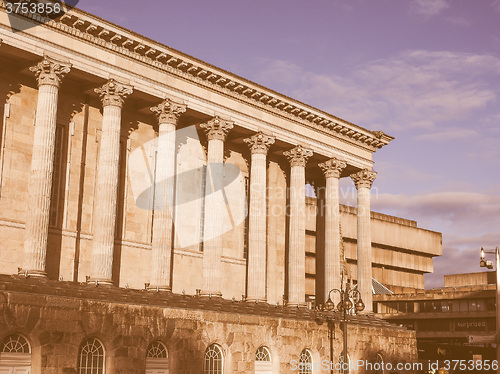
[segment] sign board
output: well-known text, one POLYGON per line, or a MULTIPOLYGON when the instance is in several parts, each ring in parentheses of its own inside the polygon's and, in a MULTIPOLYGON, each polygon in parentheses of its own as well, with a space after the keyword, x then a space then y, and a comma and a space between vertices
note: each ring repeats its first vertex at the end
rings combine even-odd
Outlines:
POLYGON ((482 344, 491 343, 495 343, 495 335, 469 335, 468 340, 469 343, 482 344))

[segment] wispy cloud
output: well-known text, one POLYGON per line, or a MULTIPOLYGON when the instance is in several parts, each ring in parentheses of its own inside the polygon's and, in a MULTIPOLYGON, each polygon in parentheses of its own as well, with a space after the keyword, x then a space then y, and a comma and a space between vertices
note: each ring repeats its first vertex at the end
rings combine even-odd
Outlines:
POLYGON ((419 140, 439 142, 442 142, 450 140, 463 139, 469 139, 472 137, 478 137, 479 133, 475 130, 460 128, 452 128, 447 130, 432 133, 428 133, 420 135, 415 137, 415 139, 419 140))
POLYGON ((500 0, 493 0, 492 3, 493 8, 497 11, 500 12, 500 0))
POLYGON ((500 244, 500 234, 497 229, 500 225, 500 195, 493 195, 471 192, 452 192, 429 193, 414 196, 382 194, 378 197, 374 196, 372 204, 373 210, 385 212, 412 219, 418 218, 419 227, 429 228, 443 232, 443 256, 435 259, 434 274, 426 276, 426 287, 437 287, 443 285, 443 275, 452 273, 471 272, 481 271, 478 265, 478 255, 480 246, 493 247, 500 244))
POLYGON ((434 16, 439 14, 451 6, 444 0, 415 0, 411 2, 410 7, 412 11, 418 14, 425 16, 434 16))
POLYGON ((460 120, 493 103, 499 95, 500 88, 494 82, 500 78, 500 59, 494 56, 451 52, 435 52, 416 50, 402 53, 391 58, 377 60, 354 67, 350 73, 342 76, 313 73, 287 61, 259 60, 262 67, 259 79, 277 87, 293 97, 322 108, 343 118, 347 118, 361 125, 369 124, 370 128, 382 127, 388 130, 402 129, 411 127, 432 128, 437 122, 460 120))
POLYGON ((446 17, 445 20, 450 24, 458 26, 471 26, 470 21, 467 20, 467 19, 460 17, 446 17))
POLYGON ((437 220, 440 224, 434 229, 452 228, 462 233, 466 232, 477 233, 484 232, 485 228, 489 227, 492 229, 500 227, 500 195, 490 195, 473 192, 461 192, 449 191, 447 192, 439 192, 429 193, 412 196, 401 194, 380 194, 372 203, 374 209, 379 209, 382 211, 392 211, 403 217, 414 218, 418 217, 419 221, 427 221, 426 227, 431 223, 435 224, 437 220))

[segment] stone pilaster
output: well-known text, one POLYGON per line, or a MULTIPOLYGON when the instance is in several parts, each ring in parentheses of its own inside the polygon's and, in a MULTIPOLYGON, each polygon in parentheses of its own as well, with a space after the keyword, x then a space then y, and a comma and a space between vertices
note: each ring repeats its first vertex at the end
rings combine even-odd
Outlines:
MULTIPOLYGON (((346 162, 333 158, 323 163, 318 164, 322 170, 326 180, 325 203, 325 236, 324 283, 324 301, 328 300, 329 290, 341 288, 341 269, 340 222, 339 193, 339 179, 342 171, 346 166, 346 162)), ((333 300, 336 306, 340 300, 338 292, 332 292, 333 300)))
POLYGON ((243 140, 250 148, 251 154, 250 192, 249 203, 248 261, 247 288, 247 301, 266 302, 266 260, 267 250, 266 246, 267 228, 267 208, 266 204, 267 174, 267 153, 270 146, 275 143, 275 138, 261 133, 259 133, 243 140))
POLYGON ((222 296, 220 289, 222 280, 222 265, 221 261, 222 249, 223 217, 224 202, 221 196, 221 192, 223 185, 224 141, 228 132, 234 127, 233 122, 224 120, 216 116, 211 120, 206 123, 201 124, 200 127, 205 130, 208 140, 208 148, 204 214, 204 234, 203 239, 204 243, 203 266, 203 286, 201 296, 222 296))
POLYGON ((357 276, 358 288, 365 306, 363 313, 371 313, 373 309, 372 302, 372 285, 371 236, 370 189, 376 177, 377 173, 369 170, 363 170, 350 176, 355 184, 358 192, 357 195, 357 276))
POLYGON ((151 282, 147 289, 161 291, 171 291, 172 236, 173 229, 174 195, 174 191, 175 159, 176 155, 175 148, 175 137, 174 132, 180 116, 186 109, 187 106, 175 103, 167 99, 157 106, 150 108, 157 116, 159 124, 159 129, 158 148, 156 162, 156 176, 154 216, 153 221, 152 261, 151 268, 152 271, 151 282))
POLYGON ((28 194, 29 208, 27 213, 23 257, 22 267, 19 269, 19 273, 32 276, 46 276, 46 264, 47 244, 51 197, 53 166, 57 115, 58 95, 59 87, 63 78, 70 70, 70 65, 45 57, 42 61, 29 69, 36 74, 39 89, 35 123, 31 169, 28 185, 28 194))
POLYGON ((292 306, 301 306, 305 305, 305 218, 306 211, 305 200, 305 165, 314 152, 301 146, 298 146, 289 151, 285 151, 284 154, 288 159, 291 167, 290 176, 290 206, 289 229, 288 281, 288 300, 287 305, 292 306))
POLYGON ((122 106, 124 101, 133 91, 132 87, 115 81, 111 79, 101 87, 94 90, 102 100, 103 108, 102 133, 99 154, 97 176, 97 189, 95 197, 95 219, 93 225, 93 240, 91 266, 91 274, 87 281, 102 284, 112 284, 112 272, 116 219, 119 166, 121 121, 122 106))

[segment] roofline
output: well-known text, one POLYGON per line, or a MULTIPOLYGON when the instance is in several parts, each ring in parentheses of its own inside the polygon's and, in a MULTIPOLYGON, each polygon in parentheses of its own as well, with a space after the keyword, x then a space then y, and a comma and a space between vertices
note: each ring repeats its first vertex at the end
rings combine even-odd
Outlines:
MULTIPOLYGON (((116 53, 125 55, 140 62, 163 70, 198 84, 202 83, 219 92, 236 98, 252 105, 257 105, 262 108, 298 122, 304 125, 324 131, 344 140, 373 152, 387 144, 395 138, 380 131, 372 131, 289 97, 182 52, 77 8, 74 8, 56 20, 49 20, 38 15, 27 14, 18 16, 57 30, 116 53)), ((0 9, 5 12, 5 4, 0 1, 0 9)))

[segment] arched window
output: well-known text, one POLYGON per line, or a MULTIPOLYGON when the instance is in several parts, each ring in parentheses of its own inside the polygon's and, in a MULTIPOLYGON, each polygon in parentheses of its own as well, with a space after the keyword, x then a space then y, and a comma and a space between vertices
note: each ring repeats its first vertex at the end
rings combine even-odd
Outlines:
POLYGON ((272 362, 271 355, 269 351, 266 347, 262 346, 261 345, 256 352, 255 357, 255 373, 258 374, 272 374, 272 362))
POLYGON ((204 363, 204 367, 203 374, 223 374, 223 356, 221 348, 217 344, 212 344, 207 348, 205 352, 204 363))
POLYGON ((314 372, 312 371, 313 365, 312 356, 310 352, 306 349, 304 349, 301 353, 299 360, 299 374, 311 374, 314 372))
POLYGON ((0 372, 15 373, 29 373, 31 366, 31 347, 28 341, 24 336, 17 334, 12 334, 5 337, 0 344, 0 372))
POLYGON ((377 353, 376 359, 376 363, 374 367, 375 371, 376 374, 383 374, 384 372, 384 361, 383 356, 379 353, 377 353))
POLYGON ((149 345, 147 353, 146 364, 146 374, 169 374, 169 369, 168 352, 164 344, 158 341, 154 341, 149 345))
POLYGON ((8 336, 3 340, 1 352, 4 353, 31 353, 31 348, 26 338, 21 335, 17 334, 13 334, 8 336))
POLYGON ((78 366, 78 374, 104 374, 104 361, 105 357, 104 352, 104 348, 102 344, 98 339, 94 338, 87 338, 82 344, 80 350, 78 366))

